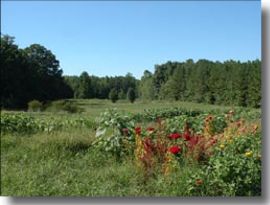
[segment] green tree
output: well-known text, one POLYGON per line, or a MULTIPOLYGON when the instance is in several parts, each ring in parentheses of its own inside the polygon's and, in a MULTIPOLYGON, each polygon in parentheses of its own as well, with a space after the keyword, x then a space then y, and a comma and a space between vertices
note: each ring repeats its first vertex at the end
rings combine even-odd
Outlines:
POLYGON ((109 98, 114 104, 118 99, 118 94, 116 89, 114 88, 112 88, 109 94, 109 98))
POLYGON ((92 93, 91 92, 91 81, 89 76, 87 72, 83 71, 85 72, 82 72, 79 78, 79 83, 78 94, 78 98, 85 99, 90 98, 92 93))
POLYGON ((144 100, 154 100, 155 98, 155 89, 153 81, 153 76, 151 72, 147 70, 145 70, 143 75, 140 81, 139 88, 140 97, 144 100))
POLYGON ((74 95, 73 93, 73 98, 79 98, 80 93, 79 92, 79 88, 80 84, 79 77, 77 76, 64 76, 64 80, 66 84, 70 86, 73 91, 74 95))
POLYGON ((176 100, 186 100, 185 97, 186 83, 186 79, 184 67, 183 68, 182 64, 178 64, 175 69, 173 74, 162 88, 163 88, 162 90, 164 94, 164 99, 168 98, 176 100))
POLYGON ((64 98, 72 97, 73 93, 70 87, 64 82, 64 78, 62 76, 63 71, 60 68, 60 64, 55 55, 49 50, 43 46, 38 44, 33 44, 28 47, 24 49, 24 51, 27 57, 28 62, 31 68, 32 72, 35 76, 32 82, 36 85, 34 88, 35 95, 37 95, 37 99, 42 101, 53 100, 64 98))
POLYGON ((1 37, 1 48, 0 52, 1 56, 0 60, 1 78, 1 107, 8 108, 20 108, 27 107, 27 102, 31 100, 31 86, 33 74, 30 71, 26 58, 23 51, 14 43, 14 37, 9 36, 5 35, 1 37))
POLYGON ((32 100, 46 101, 64 98, 68 98, 73 96, 72 88, 66 84, 62 75, 62 71, 59 67, 59 62, 51 51, 38 44, 34 44, 24 49, 20 49, 14 42, 14 38, 7 35, 1 35, 1 57, 0 61, 1 77, 1 107, 8 108, 27 108, 27 103, 32 100))
POLYGON ((130 102, 133 103, 135 101, 136 97, 136 95, 134 89, 130 87, 128 90, 127 96, 130 102))
POLYGON ((259 60, 255 60, 257 61, 249 62, 248 61, 249 71, 249 72, 247 76, 248 80, 247 78, 248 83, 247 88, 248 106, 252 107, 257 108, 261 106, 261 64, 259 60))
POLYGON ((120 91, 118 95, 118 99, 126 99, 126 95, 124 91, 122 90, 124 89, 120 89, 120 91))

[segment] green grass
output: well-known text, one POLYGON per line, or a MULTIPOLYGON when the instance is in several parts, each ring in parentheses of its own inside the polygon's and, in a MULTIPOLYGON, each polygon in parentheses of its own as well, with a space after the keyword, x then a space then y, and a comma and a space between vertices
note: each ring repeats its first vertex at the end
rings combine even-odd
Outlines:
POLYGON ((108 156, 101 152, 97 152, 91 145, 93 133, 88 130, 68 130, 64 132, 58 132, 49 135, 45 134, 37 134, 29 136, 15 137, 11 135, 6 135, 2 137, 1 148, 2 152, 1 157, 1 195, 10 196, 164 196, 177 195, 181 194, 181 184, 184 180, 183 175, 179 173, 179 181, 178 186, 171 186, 172 180, 164 181, 164 177, 158 176, 146 182, 144 180, 144 176, 134 168, 134 162, 129 158, 119 162, 112 156, 108 156))
POLYGON ((171 101, 173 102, 165 101, 136 101, 133 103, 129 103, 128 101, 124 100, 117 101, 116 103, 113 103, 109 100, 103 100, 93 99, 91 100, 76 100, 77 104, 85 110, 85 113, 88 113, 92 115, 90 116, 98 116, 101 111, 102 113, 105 109, 110 108, 116 108, 120 111, 124 111, 134 113, 143 112, 145 108, 146 109, 158 109, 163 108, 180 107, 190 109, 201 109, 205 110, 220 109, 225 109, 230 107, 217 106, 215 105, 202 104, 187 102, 183 102, 171 101))
MULTIPOLYGON (((94 139, 95 130, 84 128, 79 129, 73 128, 69 128, 65 130, 56 131, 49 134, 45 133, 37 133, 29 135, 18 135, 7 134, 1 135, 1 195, 10 196, 180 196, 184 195, 189 172, 193 169, 196 171, 199 167, 193 166, 183 167, 180 172, 169 178, 165 178, 158 174, 148 180, 134 167, 134 162, 132 158, 128 157, 119 162, 115 158, 95 149, 91 144, 94 139)), ((132 104, 125 101, 119 101, 114 104, 107 100, 77 100, 76 103, 85 110, 82 114, 52 113, 48 112, 34 113, 30 113, 33 117, 44 118, 55 117, 61 119, 72 118, 80 116, 84 116, 94 119, 102 112, 109 108, 115 107, 119 110, 133 113, 142 112, 146 109, 173 107, 178 106, 191 109, 198 108, 207 110, 216 109, 225 109, 225 107, 182 102, 147 102, 137 101, 132 104)))
MULTIPOLYGON (((97 118, 103 112, 107 109, 111 109, 115 108, 119 111, 127 112, 132 113, 143 113, 145 109, 158 109, 167 108, 178 107, 186 109, 199 109, 203 110, 208 111, 215 109, 222 110, 238 108, 234 106, 223 106, 206 104, 198 103, 187 102, 175 101, 144 101, 138 100, 131 104, 128 100, 120 100, 113 104, 110 100, 94 99, 72 99, 72 101, 78 105, 78 107, 83 109, 82 113, 69 114, 65 112, 50 112, 46 111, 42 112, 27 112, 29 115, 40 118, 45 118, 52 117, 61 119, 66 118, 83 116, 93 120, 97 118)), ((18 111, 5 111, 5 110, 1 112, 20 112, 18 111)), ((253 110, 257 110, 259 109, 248 108, 246 109, 253 110)))

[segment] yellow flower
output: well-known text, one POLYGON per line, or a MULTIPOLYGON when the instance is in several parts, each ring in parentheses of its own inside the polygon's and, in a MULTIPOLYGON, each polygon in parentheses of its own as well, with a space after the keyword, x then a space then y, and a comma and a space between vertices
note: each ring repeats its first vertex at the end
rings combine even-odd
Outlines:
POLYGON ((223 144, 221 144, 220 147, 222 149, 224 149, 225 145, 223 144))
POLYGON ((250 152, 246 152, 245 155, 247 157, 251 157, 253 153, 252 151, 248 151, 250 152))

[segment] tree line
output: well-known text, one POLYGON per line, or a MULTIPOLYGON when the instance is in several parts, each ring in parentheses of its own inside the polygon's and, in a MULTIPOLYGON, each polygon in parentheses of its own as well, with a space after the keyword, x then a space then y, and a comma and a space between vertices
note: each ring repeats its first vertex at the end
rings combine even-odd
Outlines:
POLYGON ((74 98, 83 99, 96 98, 103 99, 107 99, 109 98, 116 102, 119 99, 126 99, 129 92, 134 92, 135 97, 138 97, 138 92, 137 88, 139 84, 139 80, 133 77, 131 73, 127 73, 125 76, 105 77, 99 77, 92 75, 90 76, 87 72, 83 71, 80 76, 65 76, 65 80, 68 85, 74 90, 73 96, 74 98))
POLYGON ((62 75, 63 71, 60 68, 59 62, 51 51, 47 49, 43 46, 38 44, 33 44, 23 49, 19 48, 14 42, 14 38, 7 35, 1 35, 1 48, 0 52, 1 56, 0 62, 1 72, 1 108, 17 109, 18 108, 25 108, 28 102, 35 99, 44 102, 64 98, 72 97, 73 92, 71 88, 66 84, 62 75))
POLYGON ((26 48, 22 49, 17 46, 14 42, 14 38, 6 35, 1 35, 1 57, 0 61, 1 75, 1 108, 17 109, 22 108, 26 108, 28 102, 32 100, 38 100, 42 102, 48 102, 53 100, 70 98, 87 99, 93 98, 106 99, 111 99, 114 103, 119 99, 129 99, 132 103, 137 98, 144 100, 175 100, 224 105, 231 105, 255 107, 260 107, 261 103, 261 64, 260 60, 242 62, 230 60, 223 62, 204 60, 200 60, 196 62, 190 59, 184 62, 169 62, 159 65, 155 65, 155 69, 153 73, 147 70, 145 70, 140 80, 134 78, 130 72, 124 76, 106 77, 99 77, 83 72, 78 76, 64 76, 59 62, 51 51, 39 44, 33 44, 26 48))
POLYGON ((227 105, 255 107, 257 108, 261 106, 261 61, 257 60, 244 62, 230 60, 223 62, 213 62, 205 59, 199 60, 195 63, 191 58, 185 62, 168 62, 164 64, 155 66, 155 70, 153 74, 150 71, 146 70, 140 82, 140 94, 142 98, 151 100, 158 99, 167 99, 185 101, 223 105, 227 105))

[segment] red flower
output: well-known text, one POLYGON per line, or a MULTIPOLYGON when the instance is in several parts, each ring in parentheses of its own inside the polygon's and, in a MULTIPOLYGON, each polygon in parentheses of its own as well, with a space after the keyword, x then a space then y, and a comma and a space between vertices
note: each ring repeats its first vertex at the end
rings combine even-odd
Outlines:
POLYGON ((194 137, 190 138, 189 143, 191 147, 195 146, 199 141, 199 136, 192 136, 194 137))
POLYGON ((176 139, 181 138, 181 134, 177 133, 171 133, 169 136, 170 139, 176 139))
POLYGON ((146 150, 151 151, 154 145, 153 144, 150 138, 145 138, 143 142, 144 148, 146 150))
POLYGON ((128 135, 129 131, 128 128, 123 128, 122 131, 124 134, 124 135, 128 135))
POLYGON ((152 127, 148 127, 147 130, 147 131, 151 132, 154 131, 154 128, 152 127))
POLYGON ((177 146, 173 146, 169 148, 169 151, 173 154, 179 154, 177 153, 181 152, 181 148, 177 146))
POLYGON ((135 129, 135 133, 138 135, 142 134, 141 133, 141 127, 136 127, 135 129))
POLYGON ((184 132, 184 137, 186 141, 192 140, 191 139, 190 134, 186 132, 185 134, 184 132))

